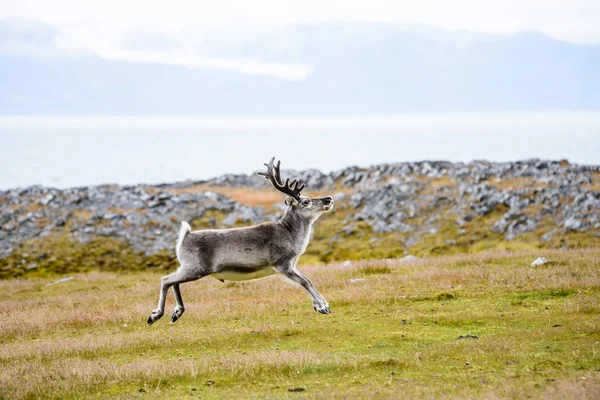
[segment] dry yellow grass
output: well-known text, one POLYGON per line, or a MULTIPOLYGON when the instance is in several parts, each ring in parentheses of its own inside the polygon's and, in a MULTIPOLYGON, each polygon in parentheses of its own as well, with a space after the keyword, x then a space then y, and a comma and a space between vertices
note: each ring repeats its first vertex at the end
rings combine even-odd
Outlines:
MULTIPOLYGON (((302 268, 331 303, 333 313, 326 316, 313 312, 307 293, 274 277, 245 283, 221 283, 209 277, 181 287, 187 311, 179 322, 171 325, 168 315, 149 328, 144 322, 157 301, 159 275, 154 273, 124 274, 101 273, 77 274, 72 282, 47 286, 53 279, 0 281, 0 398, 158 397, 247 398, 492 398, 598 398, 600 394, 600 297, 599 250, 544 251, 544 256, 554 261, 551 265, 531 269, 528 264, 540 253, 488 253, 444 257, 405 262, 394 260, 363 261, 302 268), (297 386, 306 390, 298 394, 287 390, 297 386), (478 339, 457 339, 462 335, 477 335, 478 339)), ((175 306, 170 294, 166 311, 175 306)))
POLYGON ((443 177, 429 179, 429 183, 432 189, 437 189, 444 186, 454 186, 456 183, 456 179, 452 178, 448 176, 441 176, 443 177))
POLYGON ((591 190, 600 191, 600 172, 596 171, 592 172, 592 183, 582 185, 582 188, 587 190, 591 190))
MULTIPOLYGON (((263 206, 268 207, 278 203, 282 202, 283 194, 271 188, 263 189, 255 189, 247 187, 235 187, 211 186, 204 184, 199 184, 181 189, 169 189, 168 191, 175 194, 188 193, 195 193, 211 191, 224 195, 233 199, 242 204, 250 206, 263 206)), ((330 191, 312 191, 306 193, 307 196, 318 197, 318 196, 331 195, 330 191)), ((350 188, 335 189, 335 193, 344 193, 348 194, 353 192, 350 188)))
POLYGON ((539 180, 533 177, 516 177, 512 178, 501 179, 497 178, 493 178, 488 181, 490 185, 495 187, 500 190, 514 190, 534 187, 539 188, 544 187, 548 187, 552 185, 552 183, 544 184, 539 180))
POLYGON ((227 187, 211 186, 203 184, 200 184, 181 189, 171 189, 168 191, 175 194, 188 193, 195 193, 211 191, 227 196, 242 204, 253 206, 270 206, 281 201, 281 194, 271 189, 259 190, 246 187, 227 187))
POLYGON ((81 220, 86 221, 90 220, 92 218, 93 214, 90 210, 86 209, 77 209, 72 211, 74 217, 81 220))
POLYGON ((28 212, 37 213, 41 211, 43 209, 42 205, 41 205, 37 203, 31 203, 23 207, 24 211, 28 212))

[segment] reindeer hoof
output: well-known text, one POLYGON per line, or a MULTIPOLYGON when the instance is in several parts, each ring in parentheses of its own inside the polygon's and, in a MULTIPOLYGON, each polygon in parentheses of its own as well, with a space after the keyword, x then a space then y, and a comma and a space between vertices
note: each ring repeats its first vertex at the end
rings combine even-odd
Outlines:
POLYGON ((172 322, 175 323, 178 319, 179 317, 175 311, 172 315, 172 322))
POLYGON ((147 321, 148 325, 151 325, 158 320, 163 316, 163 312, 159 310, 154 310, 151 314, 147 321))
POLYGON ((331 312, 330 308, 327 306, 323 308, 320 308, 314 307, 315 311, 317 311, 322 314, 327 314, 331 312))

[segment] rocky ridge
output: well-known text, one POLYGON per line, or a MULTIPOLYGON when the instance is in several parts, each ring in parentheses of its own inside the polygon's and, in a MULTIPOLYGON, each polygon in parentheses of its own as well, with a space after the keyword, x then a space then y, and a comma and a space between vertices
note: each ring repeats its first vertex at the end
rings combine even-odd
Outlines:
MULTIPOLYGON (((283 175, 297 177, 307 183, 306 193, 310 196, 311 191, 327 191, 334 194, 340 214, 339 233, 329 240, 340 241, 344 235, 362 234, 361 228, 366 224, 374 235, 399 233, 398 245, 409 248, 428 235, 435 235, 450 222, 456 235, 464 234, 477 219, 491 217, 491 230, 509 241, 529 232, 539 232, 539 243, 550 241, 555 235, 578 231, 596 239, 600 234, 600 166, 577 166, 564 161, 526 160, 517 162, 496 163, 481 161, 467 163, 433 162, 411 162, 379 165, 366 168, 350 167, 327 174, 317 170, 285 171, 283 175)), ((203 219, 203 223, 216 227, 229 227, 257 223, 278 218, 283 209, 281 205, 270 207, 247 205, 219 193, 219 188, 243 188, 271 190, 268 181, 254 174, 244 175, 224 175, 207 181, 154 185, 119 186, 111 185, 74 188, 62 190, 37 186, 0 191, 0 260, 9 255, 25 241, 59 233, 67 234, 71 239, 85 243, 99 236, 107 236, 126 241, 136 250, 149 254, 172 248, 179 220, 193 221, 203 219)))

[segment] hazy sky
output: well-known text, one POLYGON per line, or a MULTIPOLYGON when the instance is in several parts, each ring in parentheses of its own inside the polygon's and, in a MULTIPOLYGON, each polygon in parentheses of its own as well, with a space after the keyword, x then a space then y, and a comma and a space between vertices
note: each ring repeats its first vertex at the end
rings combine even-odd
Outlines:
POLYGON ((595 163, 600 150, 600 113, 559 113, 563 110, 599 110, 600 81, 597 74, 600 57, 600 0, 522 0, 384 1, 180 0, 175 2, 140 0, 0 0, 0 115, 60 115, 65 118, 23 117, 0 119, 0 187, 25 186, 38 183, 63 187, 107 182, 132 183, 208 178, 227 172, 248 172, 273 155, 283 158, 287 167, 331 170, 348 166, 423 159, 470 160, 475 159, 508 160, 536 157, 595 163), (80 115, 152 115, 148 118, 80 117, 80 115), (163 117, 159 115, 231 115, 211 118, 163 117), (541 111, 545 114, 481 114, 485 112, 541 111), (278 115, 267 119, 238 116, 242 115, 278 115), (443 115, 438 112, 472 112, 480 114, 443 115))
POLYGON ((139 0, 106 0, 93 2, 76 0, 0 0, 0 22, 9 23, 12 28, 27 33, 19 37, 0 43, 0 53, 17 53, 39 57, 90 54, 109 60, 132 61, 186 66, 192 68, 229 70, 251 75, 264 75, 287 80, 300 80, 310 74, 315 67, 310 60, 301 60, 240 56, 237 50, 254 41, 267 42, 273 48, 290 46, 285 31, 286 27, 297 24, 351 23, 356 22, 406 24, 421 24, 452 30, 465 30, 483 33, 506 34, 528 31, 538 31, 556 39, 579 43, 600 44, 600 0, 520 0, 388 1, 374 0, 364 1, 348 0, 321 1, 313 0, 293 1, 271 0, 211 1, 183 0, 174 2, 139 0), (40 45, 31 29, 33 23, 41 23, 56 31, 50 44, 40 45), (227 56, 213 56, 215 48, 227 56))

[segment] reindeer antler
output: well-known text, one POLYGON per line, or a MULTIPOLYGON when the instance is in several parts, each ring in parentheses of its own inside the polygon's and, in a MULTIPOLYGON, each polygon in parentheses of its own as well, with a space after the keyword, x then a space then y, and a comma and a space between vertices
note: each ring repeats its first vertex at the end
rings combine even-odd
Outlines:
POLYGON ((267 172, 257 172, 258 175, 265 176, 266 179, 269 179, 275 188, 283 193, 288 195, 292 197, 298 201, 300 201, 300 193, 306 185, 304 183, 300 183, 298 180, 294 179, 290 182, 288 177, 283 185, 281 182, 280 171, 280 167, 281 161, 278 161, 276 165, 274 165, 275 157, 273 157, 268 164, 264 163, 267 168, 267 172))

